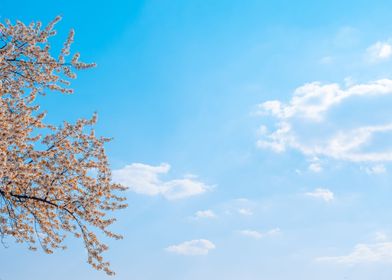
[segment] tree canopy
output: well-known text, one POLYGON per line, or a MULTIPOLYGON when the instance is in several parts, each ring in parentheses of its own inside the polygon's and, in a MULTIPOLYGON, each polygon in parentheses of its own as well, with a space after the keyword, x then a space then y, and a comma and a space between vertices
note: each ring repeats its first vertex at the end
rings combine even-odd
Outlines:
POLYGON ((87 250, 89 263, 95 268, 113 274, 107 261, 103 260, 102 253, 109 248, 98 239, 96 230, 109 237, 118 239, 122 237, 107 229, 116 220, 109 215, 111 211, 127 207, 120 193, 125 187, 111 182, 111 173, 104 145, 110 139, 95 136, 93 126, 97 119, 96 114, 90 119, 80 119, 74 123, 65 121, 60 125, 56 126, 45 122, 46 113, 40 109, 39 102, 44 95, 58 93, 71 94, 70 80, 76 78, 75 70, 88 69, 96 65, 79 61, 79 52, 70 57, 70 48, 75 33, 71 30, 58 56, 53 57, 48 39, 56 34, 54 26, 61 18, 57 17, 44 28, 40 22, 33 22, 28 25, 18 21, 13 25, 9 20, 0 25, 0 235, 3 242, 6 237, 13 237, 18 242, 27 243, 30 249, 35 250, 40 247, 47 253, 52 253, 54 249, 64 248, 63 242, 68 233, 82 239, 87 250))

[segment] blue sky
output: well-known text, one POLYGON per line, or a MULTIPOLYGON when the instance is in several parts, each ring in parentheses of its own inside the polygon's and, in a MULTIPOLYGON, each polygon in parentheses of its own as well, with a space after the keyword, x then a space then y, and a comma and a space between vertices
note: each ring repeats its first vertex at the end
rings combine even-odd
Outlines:
MULTIPOLYGON (((199 0, 113 1, 15 1, 1 0, 0 19, 48 21, 61 14, 64 19, 57 25, 58 35, 52 45, 60 46, 72 27, 77 32, 73 49, 81 52, 83 62, 97 62, 97 68, 80 73, 73 85, 75 92, 73 96, 49 95, 43 101, 42 108, 49 111, 48 120, 54 123, 90 116, 95 110, 100 115, 96 133, 115 138, 107 147, 115 181, 129 185, 127 209, 118 213, 118 223, 113 227, 126 237, 120 241, 109 241, 110 250, 106 255, 117 274, 114 279, 228 280, 345 279, 389 279, 392 274, 391 178, 392 144, 392 26, 390 1, 212 1, 199 0)), ((7 239, 8 249, 0 249, 1 279, 69 279, 108 279, 103 273, 94 271, 85 263, 86 255, 79 240, 68 239, 69 250, 48 256, 41 252, 31 252, 7 239)))

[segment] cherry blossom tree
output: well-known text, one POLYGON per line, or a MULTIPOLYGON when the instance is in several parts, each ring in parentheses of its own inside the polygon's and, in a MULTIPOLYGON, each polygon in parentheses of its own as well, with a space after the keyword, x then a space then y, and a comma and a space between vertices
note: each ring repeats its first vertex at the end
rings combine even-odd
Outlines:
POLYGON ((40 110, 39 101, 47 94, 71 94, 70 79, 76 78, 75 71, 94 67, 95 65, 80 62, 78 52, 70 58, 70 48, 74 35, 72 29, 57 58, 53 56, 48 39, 56 34, 54 26, 61 18, 57 17, 44 28, 39 21, 26 25, 19 21, 14 24, 8 21, 0 25, 0 236, 3 243, 6 237, 12 237, 18 242, 27 244, 32 251, 41 248, 47 253, 52 253, 54 249, 65 248, 63 241, 67 235, 72 235, 83 240, 88 256, 88 262, 95 268, 113 275, 108 262, 103 260, 102 253, 109 248, 97 238, 97 234, 101 232, 108 237, 118 239, 122 237, 107 229, 116 220, 109 215, 111 211, 127 207, 119 192, 125 189, 122 185, 112 183, 108 160, 103 146, 110 139, 95 136, 93 126, 97 119, 96 114, 90 119, 81 119, 73 123, 65 122, 58 127, 45 122, 45 113, 40 110))

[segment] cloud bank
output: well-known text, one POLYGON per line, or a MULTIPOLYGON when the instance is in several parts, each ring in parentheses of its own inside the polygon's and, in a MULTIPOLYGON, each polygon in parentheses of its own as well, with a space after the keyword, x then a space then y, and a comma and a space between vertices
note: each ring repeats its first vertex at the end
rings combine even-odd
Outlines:
MULTIPOLYGON (((351 112, 351 106, 345 109, 344 105, 361 100, 366 104, 383 97, 392 96, 392 79, 383 79, 363 84, 355 84, 343 87, 337 84, 324 84, 317 82, 306 84, 296 89, 289 102, 285 103, 278 100, 266 101, 258 106, 259 112, 266 122, 259 129, 260 139, 256 142, 259 148, 271 150, 278 153, 284 152, 289 149, 298 151, 308 158, 322 157, 351 162, 383 162, 392 161, 392 145, 386 139, 392 135, 392 128, 391 115, 385 117, 385 121, 365 119, 362 115, 375 109, 371 107, 367 108, 360 114, 351 112), (330 115, 336 109, 342 110, 343 114, 340 118, 334 118, 330 115), (344 124, 344 120, 353 120, 350 125, 344 124), (267 120, 271 120, 268 127, 266 124, 267 120)), ((314 171, 321 171, 320 166, 314 165, 309 168, 314 171)))

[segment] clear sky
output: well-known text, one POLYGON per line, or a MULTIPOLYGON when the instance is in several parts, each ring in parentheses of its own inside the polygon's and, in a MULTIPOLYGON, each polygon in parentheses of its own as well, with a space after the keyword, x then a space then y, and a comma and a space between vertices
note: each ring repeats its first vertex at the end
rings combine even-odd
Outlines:
MULTIPOLYGON (((106 255, 117 274, 113 279, 228 280, 310 280, 367 279, 390 280, 392 273, 392 164, 392 1, 308 1, 214 0, 88 1, 0 0, 0 19, 48 22, 57 15, 63 15, 53 45, 60 45, 71 27, 77 32, 73 49, 81 52, 83 62, 97 62, 98 67, 81 73, 73 84, 76 93, 71 96, 51 95, 46 97, 42 105, 52 123, 89 116, 96 110, 99 115, 98 134, 115 138, 107 147, 115 181, 129 186, 128 196, 129 208, 118 213, 118 222, 113 228, 126 237, 120 241, 109 241, 110 250, 106 255)), ((86 256, 80 240, 68 239, 69 249, 49 256, 41 252, 31 252, 7 238, 8 249, 0 247, 0 280, 51 279, 108 279, 104 273, 95 271, 85 262, 86 256)))

